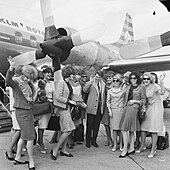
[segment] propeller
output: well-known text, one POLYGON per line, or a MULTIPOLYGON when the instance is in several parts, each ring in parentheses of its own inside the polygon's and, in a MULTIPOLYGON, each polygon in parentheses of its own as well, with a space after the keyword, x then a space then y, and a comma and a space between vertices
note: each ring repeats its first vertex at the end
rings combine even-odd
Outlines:
MULTIPOLYGON (((75 30, 71 29, 66 30, 65 28, 61 28, 57 29, 55 27, 53 12, 52 7, 52 1, 50 0, 41 0, 41 9, 45 31, 45 41, 39 45, 41 47, 43 52, 47 54, 51 57, 53 61, 53 66, 55 63, 55 67, 57 64, 54 62, 62 62, 66 60, 69 56, 70 52, 73 47, 81 45, 90 41, 94 40, 103 34, 105 29, 105 25, 101 23, 99 24, 94 25, 88 28, 76 32, 75 30), (55 58, 59 58, 60 59, 55 59, 55 58)), ((59 65, 57 69, 60 69, 59 65)))
POLYGON ((130 59, 138 57, 138 56, 146 54, 156 50, 162 47, 170 45, 170 31, 169 31, 159 35, 153 36, 146 38, 138 40, 135 41, 125 45, 121 47, 119 52, 121 57, 125 59, 130 59))
POLYGON ((18 67, 20 65, 25 65, 30 64, 36 60, 38 59, 45 58, 46 54, 45 54, 39 50, 35 50, 37 51, 32 51, 26 52, 14 57, 13 59, 15 62, 15 67, 18 67))

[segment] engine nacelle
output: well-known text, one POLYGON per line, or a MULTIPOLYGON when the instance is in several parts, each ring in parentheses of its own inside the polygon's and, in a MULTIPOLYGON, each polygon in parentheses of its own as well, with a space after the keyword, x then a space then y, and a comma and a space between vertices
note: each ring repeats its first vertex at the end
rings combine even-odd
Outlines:
POLYGON ((59 35, 64 36, 68 36, 73 34, 77 32, 78 32, 78 31, 72 28, 68 27, 60 27, 62 28, 58 28, 57 30, 59 34, 59 35))

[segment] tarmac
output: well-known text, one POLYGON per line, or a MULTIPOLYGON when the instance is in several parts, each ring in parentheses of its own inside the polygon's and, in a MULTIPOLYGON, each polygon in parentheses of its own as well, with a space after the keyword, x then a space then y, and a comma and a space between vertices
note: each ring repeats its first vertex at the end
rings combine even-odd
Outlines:
MULTIPOLYGON (((112 152, 110 146, 104 146, 106 139, 105 131, 103 126, 101 124, 97 142, 99 144, 99 148, 92 147, 88 149, 85 144, 81 145, 77 145, 72 149, 68 149, 75 157, 70 158, 63 156, 57 155, 57 160, 55 161, 50 158, 50 150, 57 144, 50 144, 49 140, 50 141, 54 132, 52 131, 45 131, 44 139, 45 145, 47 148, 47 154, 42 154, 39 149, 38 146, 34 148, 34 154, 35 164, 36 170, 77 170, 170 170, 170 148, 163 150, 157 150, 155 157, 151 158, 146 158, 149 153, 149 149, 141 153, 136 153, 133 155, 128 156, 124 158, 119 158, 120 152, 118 149, 116 152, 112 152)), ((12 161, 7 160, 5 157, 5 153, 8 148, 8 146, 10 139, 10 132, 0 133, 0 170, 24 170, 28 169, 28 165, 14 165, 12 161)), ((164 122, 166 127, 166 131, 170 132, 170 109, 165 109, 164 122)), ((28 160, 27 152, 22 152, 26 155, 23 158, 23 160, 28 160)), ((147 139, 148 146, 151 142, 150 136, 147 139)))

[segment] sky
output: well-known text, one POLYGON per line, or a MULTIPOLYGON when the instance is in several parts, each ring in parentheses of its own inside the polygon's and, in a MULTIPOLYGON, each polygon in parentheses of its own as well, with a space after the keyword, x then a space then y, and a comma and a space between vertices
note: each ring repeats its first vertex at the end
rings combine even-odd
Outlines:
MULTIPOLYGON (((159 35, 169 30, 170 22, 170 14, 164 6, 157 0, 53 0, 53 9, 55 17, 55 22, 57 27, 65 26, 74 28, 78 30, 84 29, 88 27, 97 23, 105 23, 106 29, 104 33, 101 37, 96 40, 101 43, 110 43, 114 42, 119 38, 124 20, 125 14, 127 11, 131 16, 133 21, 134 31, 135 40, 155 35, 159 35), (155 10, 155 15, 153 14, 155 10)), ((0 14, 2 16, 15 17, 16 19, 20 19, 25 18, 29 20, 33 23, 38 23, 43 28, 42 16, 41 18, 40 1, 38 0, 0 0, 1 9, 0 14)), ((165 47, 151 54, 170 54, 170 47, 165 47)), ((165 85, 170 88, 170 72, 168 72, 165 81, 165 85)))

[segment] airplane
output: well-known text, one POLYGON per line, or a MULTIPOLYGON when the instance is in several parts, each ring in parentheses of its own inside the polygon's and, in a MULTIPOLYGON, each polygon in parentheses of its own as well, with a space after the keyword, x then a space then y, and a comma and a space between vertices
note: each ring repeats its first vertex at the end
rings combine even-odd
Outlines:
MULTIPOLYGON (((158 40, 158 45, 152 49, 148 48, 147 44, 146 39, 142 40, 134 41, 133 29, 132 20, 129 14, 126 14, 126 17, 121 37, 116 43, 106 44, 102 44, 93 40, 100 35, 104 28, 100 25, 99 33, 96 32, 98 27, 91 28, 86 31, 78 31, 72 28, 63 27, 57 29, 55 26, 53 13, 51 10, 51 6, 50 1, 45 0, 41 0, 42 15, 45 29, 45 33, 35 27, 30 27, 24 24, 3 18, 0 21, 2 27, 3 25, 5 32, 7 26, 14 30, 18 30, 24 27, 24 32, 30 32, 26 35, 21 32, 17 32, 13 31, 13 35, 11 39, 6 36, 5 37, 3 31, 1 34, 2 43, 7 43, 6 45, 2 45, 2 52, 10 52, 6 55, 0 56, 3 60, 2 65, 7 56, 12 55, 17 64, 27 64, 33 62, 37 63, 40 58, 43 62, 46 55, 50 56, 53 60, 53 65, 56 64, 59 70, 60 68, 58 63, 65 64, 73 64, 83 66, 85 66, 89 68, 93 67, 98 70, 105 66, 117 72, 124 72, 128 70, 132 71, 135 70, 149 71, 153 71, 169 70, 170 66, 169 57, 167 56, 148 57, 143 59, 138 56, 152 51, 162 47, 161 44, 160 35, 156 36, 158 40), (41 39, 36 39, 37 35, 35 33, 42 34, 41 39), (11 46, 8 41, 12 39, 15 40, 11 46), (23 45, 25 38, 29 45, 23 45), (31 37, 31 33, 35 34, 31 37), (42 38, 44 34, 44 42, 42 38), (137 49, 137 54, 135 50, 133 49, 137 49), (98 35, 93 36, 95 33, 98 35), (91 37, 88 37, 89 33, 91 37), (24 37, 22 40, 22 35, 24 37), (18 27, 16 28, 17 23, 18 27), (18 41, 24 40, 21 42, 18 41), (5 47, 8 45, 8 48, 5 47), (19 53, 23 53, 19 55, 19 53), (55 58, 56 62, 54 62, 55 58)), ((6 64, 3 64, 1 68, 6 69, 6 64)), ((148 41, 153 41, 156 39, 152 38, 148 41)), ((163 46, 170 45, 168 44, 163 44, 163 46)))

